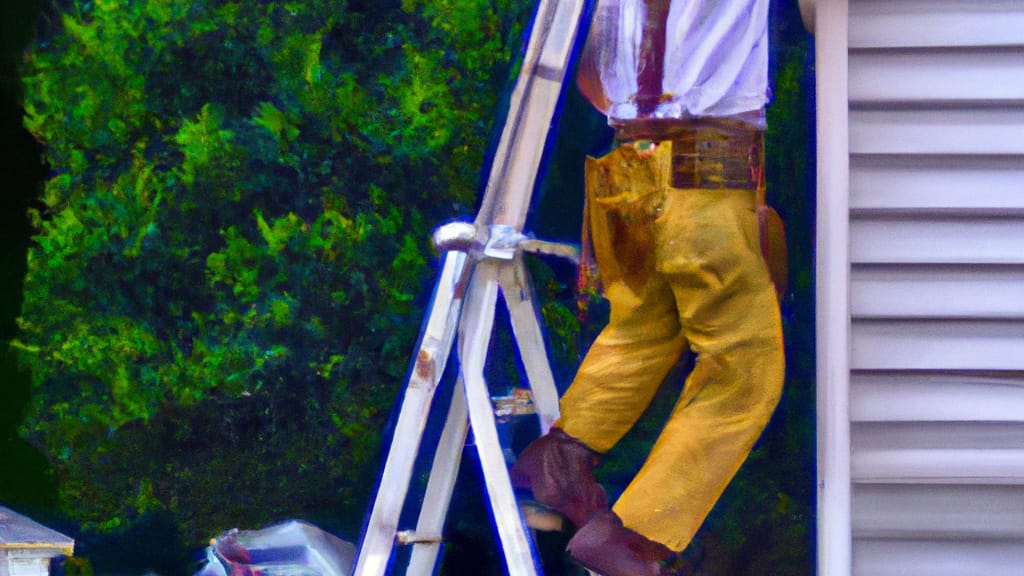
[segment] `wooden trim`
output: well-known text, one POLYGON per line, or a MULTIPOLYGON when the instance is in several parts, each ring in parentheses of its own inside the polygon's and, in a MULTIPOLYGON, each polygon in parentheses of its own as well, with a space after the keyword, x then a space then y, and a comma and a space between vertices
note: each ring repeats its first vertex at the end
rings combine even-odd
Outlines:
POLYGON ((848 44, 848 0, 824 0, 815 7, 817 107, 817 237, 816 241, 817 339, 818 489, 818 575, 839 576, 852 574, 852 555, 849 392, 850 364, 849 159, 848 44))
POLYGON ((29 549, 36 550, 46 549, 58 551, 68 556, 73 556, 74 544, 64 544, 42 543, 0 543, 0 550, 25 550, 29 549))

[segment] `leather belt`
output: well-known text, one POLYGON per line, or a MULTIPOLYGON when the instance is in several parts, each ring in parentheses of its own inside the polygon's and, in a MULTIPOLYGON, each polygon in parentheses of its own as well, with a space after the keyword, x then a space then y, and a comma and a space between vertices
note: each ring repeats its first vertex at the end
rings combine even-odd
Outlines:
POLYGON ((628 124, 621 127, 616 134, 619 143, 631 142, 635 145, 651 141, 657 145, 671 145, 671 174, 669 180, 673 188, 694 189, 757 189, 760 169, 763 164, 763 132, 748 125, 735 122, 688 123, 666 122, 659 125, 645 123, 642 131, 628 124), (641 134, 644 138, 632 138, 641 134))

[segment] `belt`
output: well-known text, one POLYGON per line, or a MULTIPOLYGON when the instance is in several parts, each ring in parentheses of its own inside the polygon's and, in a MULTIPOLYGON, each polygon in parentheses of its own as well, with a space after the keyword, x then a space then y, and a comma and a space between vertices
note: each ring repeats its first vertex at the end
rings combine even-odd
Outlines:
POLYGON ((759 184, 761 167, 763 163, 763 132, 747 125, 737 122, 712 121, 697 123, 664 122, 655 126, 645 122, 641 131, 627 124, 616 131, 617 142, 638 145, 647 142, 671 146, 671 186, 675 188, 732 189, 755 189, 759 184))

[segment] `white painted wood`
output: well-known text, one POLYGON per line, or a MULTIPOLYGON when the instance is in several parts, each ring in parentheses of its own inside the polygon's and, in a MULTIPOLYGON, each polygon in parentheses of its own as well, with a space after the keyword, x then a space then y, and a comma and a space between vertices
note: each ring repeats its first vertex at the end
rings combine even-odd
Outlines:
POLYGON ((49 558, 25 557, 27 558, 11 558, 9 562, 8 572, 10 576, 49 576, 49 558))
POLYGON ((996 374, 984 375, 948 373, 854 373, 851 382, 851 418, 853 422, 932 422, 1024 422, 1024 373, 996 374))
POLYGON ((868 50, 852 52, 850 56, 850 102, 856 105, 886 103, 947 103, 952 102, 975 103, 1024 103, 1024 46, 987 51, 980 58, 977 49, 940 49, 889 51, 868 50))
POLYGON ((856 215, 879 212, 944 213, 956 213, 962 215, 991 215, 1024 214, 1024 156, 912 156, 862 155, 851 158, 850 203, 852 213, 856 215))
POLYGON ((870 218, 854 218, 850 224, 851 248, 851 261, 858 264, 1024 264, 1024 218, 979 218, 886 216, 870 218))
POLYGON ((893 318, 1002 319, 1024 320, 1024 266, 973 266, 969 265, 949 266, 864 265, 853 267, 851 279, 851 313, 854 318, 863 319, 893 318))
POLYGON ((853 490, 854 512, 853 516, 854 534, 860 538, 938 539, 1016 539, 1024 541, 1024 486, 980 485, 903 485, 857 484, 853 490))
POLYGON ((951 540, 917 540, 857 539, 854 555, 854 576, 1020 576, 1024 560, 1024 548, 1019 541, 990 541, 960 539, 951 540))
POLYGON ((49 568, 51 559, 58 557, 65 552, 58 548, 34 547, 25 548, 11 548, 0 550, 0 576, 48 576, 50 572, 49 568))
POLYGON ((817 529, 818 573, 824 575, 845 575, 851 572, 850 465, 849 380, 850 342, 849 295, 849 158, 848 57, 847 36, 848 0, 824 0, 815 6, 817 135, 818 154, 817 193, 816 284, 820 287, 816 296, 816 319, 817 428, 818 516, 817 529))
POLYGON ((1016 155, 1024 154, 1024 138, 1021 133, 1024 126, 1024 106, 1011 105, 1006 107, 934 108, 925 109, 915 108, 855 109, 850 111, 850 151, 854 154, 945 154, 1016 155))
POLYGON ((1024 370, 1024 330, 1020 323, 993 321, 861 321, 853 324, 851 366, 854 370, 1024 370))
POLYGON ((981 47, 1024 46, 1024 7, 1018 0, 857 0, 851 3, 849 44, 851 48, 888 48, 969 46, 981 47))

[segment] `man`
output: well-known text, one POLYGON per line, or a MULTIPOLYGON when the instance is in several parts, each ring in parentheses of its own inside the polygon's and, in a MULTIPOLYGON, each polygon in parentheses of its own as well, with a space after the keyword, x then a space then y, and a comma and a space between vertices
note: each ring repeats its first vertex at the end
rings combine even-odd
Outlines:
POLYGON ((758 222, 759 197, 763 192, 762 147, 767 99, 767 0, 600 0, 581 62, 578 82, 584 95, 605 114, 616 131, 617 148, 600 159, 587 158, 587 223, 604 290, 611 306, 610 322, 593 344, 561 402, 561 416, 551 431, 526 448, 511 472, 515 486, 532 490, 537 501, 567 516, 579 528, 567 550, 581 565, 607 576, 657 576, 664 561, 684 550, 767 424, 782 392, 784 365, 777 297, 762 254, 758 222), (597 455, 610 449, 636 423, 672 366, 687 349, 696 354, 695 366, 668 421, 640 471, 611 509, 592 472, 597 455))

